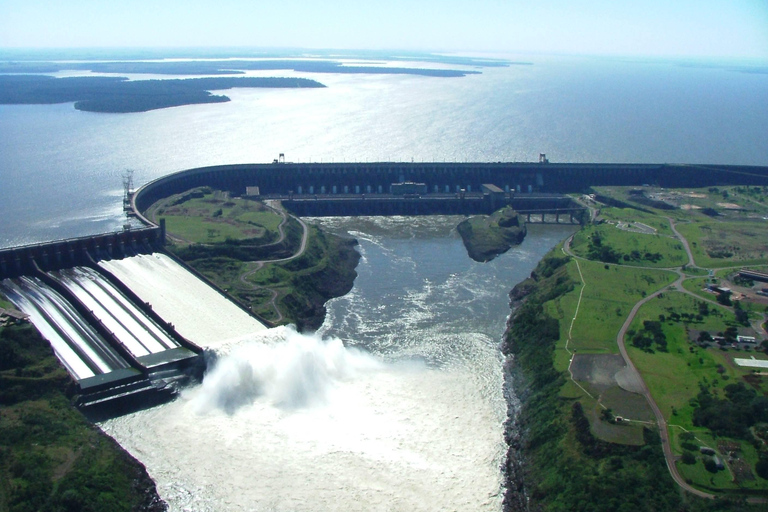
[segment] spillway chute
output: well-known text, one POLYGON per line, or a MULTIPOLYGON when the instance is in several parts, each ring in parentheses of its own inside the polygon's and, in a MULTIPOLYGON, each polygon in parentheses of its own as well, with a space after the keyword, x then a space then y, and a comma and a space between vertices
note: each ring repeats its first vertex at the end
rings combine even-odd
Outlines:
POLYGON ((50 343, 59 359, 76 382, 81 393, 80 405, 98 404, 112 399, 155 390, 168 388, 168 384, 186 376, 188 369, 200 366, 198 355, 203 351, 179 335, 172 326, 155 314, 147 304, 143 304, 112 276, 94 268, 84 267, 74 267, 31 275, 26 275, 0 282, 0 290, 19 309, 28 315, 30 320, 50 343))

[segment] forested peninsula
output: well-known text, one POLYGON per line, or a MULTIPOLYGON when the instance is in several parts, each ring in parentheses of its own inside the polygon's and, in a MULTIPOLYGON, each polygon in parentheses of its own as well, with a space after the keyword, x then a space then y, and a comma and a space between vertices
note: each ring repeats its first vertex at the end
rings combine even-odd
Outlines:
POLYGON ((75 77, 59 78, 37 75, 0 75, 0 104, 49 104, 73 102, 76 109, 89 112, 118 113, 142 112, 183 105, 228 102, 229 98, 223 95, 214 95, 209 91, 236 88, 321 88, 326 86, 316 81, 302 78, 256 77, 222 77, 158 80, 130 80, 120 77, 75 77))
MULTIPOLYGON (((477 70, 399 66, 388 65, 393 62, 419 62, 480 68, 532 64, 528 62, 513 62, 504 60, 427 54, 392 55, 376 52, 372 55, 382 64, 362 65, 337 60, 309 58, 302 54, 293 59, 291 53, 233 59, 214 54, 205 59, 174 60, 182 57, 175 54, 168 55, 154 52, 140 55, 126 55, 120 60, 103 60, 98 52, 85 54, 82 61, 45 60, 58 57, 55 52, 32 53, 0 51, 0 104, 48 104, 72 102, 77 110, 107 113, 132 113, 185 105, 227 102, 229 98, 223 95, 214 95, 210 91, 238 88, 320 88, 326 86, 314 80, 302 78, 232 76, 254 71, 288 71, 301 73, 403 75, 442 78, 463 77, 482 73, 477 70), (135 80, 117 76, 86 76, 55 78, 47 74, 73 71, 84 73, 185 76, 207 75, 207 78, 135 80)), ((371 54, 362 55, 352 54, 335 56, 339 58, 370 60, 371 54)))

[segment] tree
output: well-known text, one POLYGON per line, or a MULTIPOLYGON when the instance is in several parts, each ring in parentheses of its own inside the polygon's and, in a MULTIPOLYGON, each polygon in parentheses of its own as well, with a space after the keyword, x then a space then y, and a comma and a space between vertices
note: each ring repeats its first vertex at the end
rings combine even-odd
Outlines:
POLYGON ((719 293, 717 296, 717 302, 723 305, 727 306, 731 306, 732 302, 730 298, 730 293, 719 293))
POLYGON ((696 461, 696 457, 691 451, 685 450, 682 455, 681 460, 684 464, 689 465, 695 464, 696 461))
POLYGON ((768 457, 765 455, 761 455, 757 463, 756 462, 755 470, 758 476, 764 479, 768 479, 768 457))

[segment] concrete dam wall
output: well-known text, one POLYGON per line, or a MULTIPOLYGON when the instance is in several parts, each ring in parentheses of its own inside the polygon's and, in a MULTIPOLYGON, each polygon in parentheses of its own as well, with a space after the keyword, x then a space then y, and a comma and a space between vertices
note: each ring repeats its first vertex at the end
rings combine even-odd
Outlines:
POLYGON ((165 235, 161 227, 151 225, 147 227, 116 232, 21 246, 0 250, 0 279, 30 274, 40 269, 47 270, 54 270, 81 265, 89 265, 102 258, 118 258, 126 255, 150 252, 163 246, 165 235))
MULTIPOLYGON (((591 186, 610 185, 633 186, 653 184, 665 187, 696 187, 737 184, 748 185, 768 185, 768 167, 665 164, 597 164, 543 163, 383 163, 288 163, 228 165, 197 168, 178 172, 153 181, 138 190, 133 198, 135 211, 143 211, 159 199, 197 187, 208 186, 229 191, 235 195, 255 194, 284 199, 325 198, 346 196, 359 199, 357 206, 368 210, 376 207, 362 204, 363 194, 366 199, 394 193, 393 185, 410 183, 423 185, 422 198, 442 196, 447 202, 464 191, 466 198, 481 192, 483 184, 493 184, 505 193, 542 193, 559 194, 585 191, 591 186)), ((406 204, 413 194, 403 194, 389 202, 406 204)), ((410 206, 406 208, 429 210, 428 206, 410 206)))

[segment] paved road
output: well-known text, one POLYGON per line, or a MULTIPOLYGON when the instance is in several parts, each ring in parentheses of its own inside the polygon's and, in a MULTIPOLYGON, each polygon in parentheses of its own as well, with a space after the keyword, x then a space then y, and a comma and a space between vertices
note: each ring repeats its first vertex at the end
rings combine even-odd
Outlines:
POLYGON ((695 261, 688 242, 686 238, 677 231, 675 222, 671 217, 666 217, 670 224, 671 229, 675 235, 682 244, 685 249, 689 259, 688 266, 692 267, 696 267, 695 261))
MULTIPOLYGON (((254 290, 263 289, 268 290, 273 294, 269 301, 270 304, 277 314, 277 318, 271 323, 275 324, 281 322, 284 317, 276 303, 276 300, 279 294, 276 290, 267 287, 259 286, 247 281, 247 278, 258 271, 267 263, 277 263, 290 261, 301 256, 305 251, 307 246, 309 230, 307 226, 301 218, 291 216, 301 225, 303 231, 300 246, 297 252, 289 257, 269 260, 261 260, 250 262, 256 265, 254 268, 240 275, 239 278, 240 282, 254 290)), ((274 245, 281 242, 286 238, 283 228, 289 218, 284 209, 269 205, 267 206, 283 217, 278 229, 280 236, 277 241, 267 245, 274 245)))
MULTIPOLYGON (((275 310, 277 317, 272 324, 281 322, 284 317, 277 305, 276 300, 279 294, 276 290, 266 287, 256 285, 247 281, 247 278, 262 268, 267 263, 273 263, 286 262, 299 257, 305 252, 308 240, 308 227, 301 218, 290 216, 297 220, 303 229, 302 237, 300 246, 297 252, 291 256, 284 258, 269 260, 263 260, 248 262, 255 264, 255 267, 240 275, 239 280, 242 284, 253 290, 265 289, 270 291, 272 295, 269 301, 271 307, 275 310)), ((265 201, 265 206, 283 218, 277 228, 279 235, 278 239, 268 244, 260 245, 258 247, 267 247, 279 244, 286 238, 284 227, 288 220, 288 215, 277 201, 265 201)), ((182 243, 189 244, 192 242, 166 232, 166 236, 177 243, 182 243)), ((148 214, 151 221, 157 224, 157 208, 153 208, 148 214)))
MULTIPOLYGON (((640 308, 649 301, 669 288, 665 287, 637 302, 632 309, 617 335, 616 340, 621 355, 629 371, 635 374, 636 382, 641 385, 641 393, 649 404, 655 416, 663 451, 668 469, 675 482, 686 491, 703 498, 714 499, 716 495, 698 490, 687 483, 678 472, 675 462, 675 457, 670 442, 667 423, 661 411, 652 396, 649 389, 642 376, 633 363, 627 352, 625 344, 625 334, 640 308)), ((677 268, 678 278, 671 286, 683 290, 682 283, 686 276, 677 268)), ((575 258, 582 259, 571 251, 570 245, 573 235, 564 243, 564 249, 567 254, 575 258)), ((673 227, 673 231, 677 234, 678 238, 684 239, 673 227)), ((683 245, 688 247, 687 242, 683 245)))

